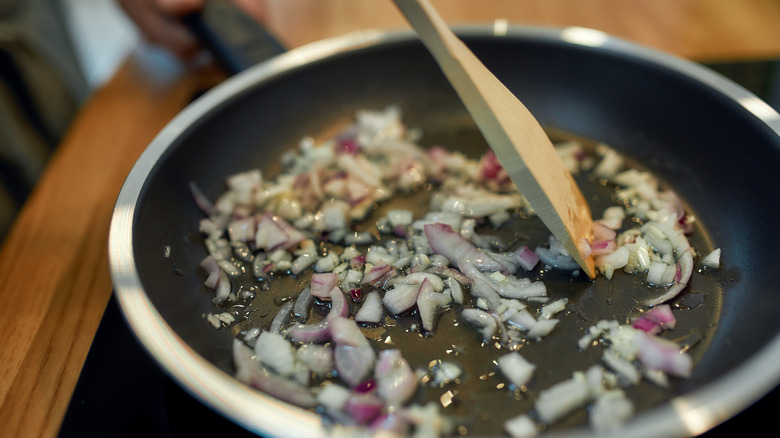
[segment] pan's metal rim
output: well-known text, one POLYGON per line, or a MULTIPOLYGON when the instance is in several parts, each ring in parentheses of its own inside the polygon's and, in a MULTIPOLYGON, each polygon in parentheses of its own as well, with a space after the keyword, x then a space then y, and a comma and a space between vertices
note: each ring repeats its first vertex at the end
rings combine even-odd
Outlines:
MULTIPOLYGON (((274 399, 249 388, 217 368, 198 354, 176 335, 154 307, 144 291, 136 268, 132 244, 134 213, 147 176, 171 144, 187 129, 217 105, 231 99, 247 89, 285 72, 331 56, 371 46, 416 38, 409 30, 365 30, 305 45, 257 65, 219 85, 186 108, 165 127, 149 145, 131 170, 117 198, 109 231, 109 264, 116 297, 126 320, 136 336, 165 372, 172 376, 184 389, 219 413, 253 432, 264 435, 321 437, 328 435, 318 416, 274 399)), ((780 333, 763 349, 734 370, 716 381, 639 415, 619 432, 622 437, 658 436, 691 436, 700 434, 727 420, 766 394, 780 382, 780 333)), ((641 59, 697 80, 737 102, 763 122, 780 137, 780 115, 760 99, 740 86, 710 70, 683 59, 607 35, 597 30, 575 27, 561 29, 511 25, 500 20, 490 25, 460 26, 456 32, 464 36, 526 37, 594 47, 628 57, 641 59)), ((564 432, 560 436, 588 436, 592 431, 583 428, 564 432)))

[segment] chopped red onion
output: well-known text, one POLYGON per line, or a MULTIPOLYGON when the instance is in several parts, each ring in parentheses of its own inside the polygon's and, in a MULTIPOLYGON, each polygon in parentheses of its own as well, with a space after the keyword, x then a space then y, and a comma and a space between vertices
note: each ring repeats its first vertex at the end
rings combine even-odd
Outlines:
POLYGON ((378 396, 373 393, 361 393, 353 392, 344 405, 343 410, 348 413, 351 418, 359 425, 364 425, 369 423, 375 419, 381 412, 384 407, 384 402, 378 396))
POLYGON ((536 325, 537 321, 526 309, 523 309, 511 315, 506 321, 506 322, 515 327, 519 329, 527 331, 531 329, 536 325))
POLYGON ((436 253, 445 256, 454 265, 459 266, 460 264, 467 263, 472 265, 479 270, 502 270, 503 266, 478 249, 468 241, 464 239, 448 225, 440 223, 435 223, 424 226, 424 231, 432 250, 436 253))
POLYGON ((336 370, 340 379, 346 383, 351 387, 358 385, 369 375, 375 361, 375 354, 373 349, 369 346, 363 346, 357 347, 345 344, 336 344, 334 351, 334 359, 336 370))
POLYGON ((375 368, 375 377, 377 385, 377 395, 390 406, 401 405, 410 399, 417 389, 417 379, 412 369, 407 361, 403 357, 400 350, 394 349, 381 351, 375 368))
POLYGON ((253 358, 251 349, 235 338, 233 344, 233 356, 236 369, 236 378, 240 381, 248 384, 278 399, 306 408, 315 406, 317 401, 307 388, 302 386, 294 381, 272 374, 263 368, 258 361, 253 358))
POLYGON ((451 296, 434 290, 426 278, 420 286, 416 302, 418 310, 422 323, 423 329, 429 332, 433 332, 436 314, 439 309, 450 304, 452 300, 451 296))
POLYGON ((360 150, 360 145, 354 137, 350 138, 342 138, 335 142, 334 149, 336 153, 340 153, 355 154, 360 150))
POLYGON ((314 297, 311 292, 311 288, 307 287, 302 290, 297 297, 293 308, 293 312, 296 316, 300 318, 304 318, 308 317, 310 307, 311 307, 314 297))
POLYGON ((521 246, 516 252, 518 261, 521 267, 527 271, 531 271, 536 265, 539 261, 538 255, 529 248, 525 246, 521 246))
POLYGON ((343 381, 353 387, 362 382, 368 375, 373 368, 376 355, 371 345, 353 319, 335 317, 330 320, 330 328, 332 340, 335 344, 334 355, 335 366, 339 376, 343 381))
POLYGON ((650 334, 656 334, 666 329, 673 329, 676 324, 676 320, 669 305, 667 304, 661 304, 651 309, 633 320, 632 327, 641 330, 650 334))
POLYGON ((378 291, 372 291, 367 294, 365 299, 355 315, 355 321, 358 322, 372 324, 379 324, 382 320, 384 316, 384 313, 382 305, 382 299, 378 291))
POLYGON ((305 235, 296 229, 279 216, 267 212, 260 218, 255 237, 255 245, 259 248, 269 251, 280 249, 287 249, 295 247, 301 242, 306 239, 305 235))
POLYGON ((638 336, 636 337, 639 349, 638 356, 643 365, 650 369, 663 371, 675 376, 684 377, 689 377, 692 369, 692 359, 688 353, 681 351, 681 348, 675 343, 659 337, 639 332, 638 336))
MULTIPOLYGON (((245 382, 298 405, 312 406, 313 394, 298 383, 308 383, 313 373, 329 382, 336 376, 353 390, 332 383, 317 391, 320 409, 335 422, 420 435, 443 431, 446 423, 438 413, 438 404, 404 406, 419 385, 414 372, 398 350, 375 351, 357 323, 382 324, 386 312, 397 315, 417 309, 425 336, 433 332, 439 312, 453 303, 466 305, 465 284, 476 308, 461 309, 460 319, 475 326, 484 340, 509 349, 550 334, 559 321, 551 317, 566 308, 566 298, 548 303, 546 285, 522 277, 540 265, 574 272, 580 268, 555 238, 533 251, 524 246, 509 252, 498 237, 476 232, 478 223, 499 228, 521 208, 533 215, 491 150, 478 163, 458 153, 435 147, 423 152, 400 123, 396 110, 383 113, 361 112, 356 123, 322 149, 311 140, 300 144, 300 155, 287 154, 282 167, 290 171, 276 181, 264 182, 258 169, 231 175, 226 180, 229 190, 212 203, 193 182, 190 186, 196 204, 208 217, 200 223, 210 257, 201 262, 208 288, 215 289, 216 304, 232 298, 233 257, 252 264, 257 277, 272 273, 304 274, 314 264, 311 285, 279 309, 268 330, 245 338, 258 351, 255 359, 246 345, 235 346, 237 375, 245 382), (376 203, 427 181, 440 182, 442 187, 431 196, 431 211, 416 221, 411 210, 389 210, 376 225, 384 240, 363 253, 354 246, 374 242, 374 234, 350 223, 365 218, 376 203), (308 320, 312 302, 331 311, 317 323, 290 325, 291 312, 299 322, 308 320), (321 258, 311 235, 345 248, 341 254, 336 247, 321 258), (537 320, 528 309, 538 310, 536 303, 543 303, 537 320), (353 319, 349 318, 353 304, 357 311, 353 319)), ((593 257, 606 279, 625 266, 625 273, 647 274, 647 282, 664 287, 662 295, 645 302, 654 307, 632 321, 636 330, 613 321, 595 324, 577 344, 583 349, 604 334, 607 341, 603 361, 615 374, 601 370, 597 380, 586 381, 581 373, 540 393, 536 409, 540 421, 550 424, 590 400, 596 400, 590 418, 596 431, 613 431, 632 413, 632 407, 614 385, 638 382, 643 375, 655 382, 663 382, 667 373, 686 377, 690 372, 690 358, 672 343, 648 334, 674 327, 675 319, 666 303, 686 287, 691 275, 694 254, 685 236, 693 223, 674 192, 659 193, 659 183, 647 172, 621 170, 625 161, 618 154, 605 148, 595 173, 620 186, 615 197, 624 204, 607 209, 593 225, 591 242, 582 238, 578 248, 593 257), (645 225, 618 234, 628 213, 645 225)), ((517 387, 526 385, 536 368, 515 351, 497 358, 498 369, 517 387)), ((506 432, 513 436, 536 435, 538 426, 526 414, 505 423, 506 432)), ((565 157, 574 171, 586 168, 581 146, 565 157)), ((720 266, 718 249, 700 262, 703 268, 720 266)), ((211 313, 211 321, 221 328, 227 320, 211 313)))
POLYGON ((498 326, 495 319, 488 313, 479 309, 467 308, 462 311, 460 316, 467 322, 473 325, 480 330, 483 341, 488 341, 495 335, 498 326))
POLYGON ((357 288, 351 288, 349 292, 350 298, 354 301, 359 303, 363 296, 363 292, 361 289, 357 288))
POLYGON ((617 247, 617 246, 614 240, 598 240, 591 243, 591 255, 595 256, 613 253, 617 247))
POLYGON ((383 260, 379 260, 363 278, 361 281, 361 284, 368 284, 378 286, 383 282, 392 274, 393 268, 390 264, 383 260))
POLYGON ((350 308, 348 300, 346 296, 338 286, 336 286, 330 291, 329 296, 331 303, 331 309, 328 314, 328 318, 344 318, 349 316, 350 312, 350 308))
POLYGON ((331 290, 338 285, 339 278, 337 273, 330 272, 326 273, 313 273, 311 280, 311 286, 310 293, 314 296, 325 300, 329 300, 331 290))
POLYGON ((207 255, 200 263, 200 267, 206 272, 207 278, 205 282, 205 286, 211 289, 216 289, 219 283, 221 271, 217 262, 215 258, 211 255, 207 255))
POLYGON ((256 219, 250 216, 231 221, 228 226, 228 234, 231 242, 246 242, 253 241, 256 236, 256 219))
POLYGON ((411 309, 416 303, 420 286, 416 284, 396 284, 393 288, 385 292, 384 296, 382 299, 383 304, 393 315, 397 315, 411 309))
POLYGON ((605 241, 615 240, 617 234, 615 230, 608 227, 603 223, 598 221, 594 221, 592 229, 594 241, 598 241, 607 240, 605 241))
POLYGON ((370 344, 368 340, 357 325, 354 320, 342 317, 329 318, 330 322, 331 339, 338 345, 346 345, 356 347, 370 347, 370 344))
POLYGON ((232 290, 231 282, 229 276, 227 275, 220 268, 220 274, 218 279, 218 283, 215 292, 215 296, 214 301, 217 303, 221 303, 229 299, 230 294, 232 290))
POLYGON ((314 373, 320 376, 325 376, 333 371, 334 366, 333 351, 331 345, 323 345, 307 343, 300 346, 296 353, 296 357, 314 373))
POLYGON ((291 312, 295 304, 296 303, 292 301, 288 301, 281 307, 272 321, 269 328, 269 332, 276 334, 280 333, 282 329, 288 322, 290 318, 291 312))
POLYGON ((309 324, 296 324, 287 330, 287 335, 292 341, 303 343, 315 343, 328 341, 331 337, 330 328, 328 318, 317 323, 309 324))
POLYGON ((255 341, 254 350, 259 360, 264 364, 282 376, 289 376, 294 372, 295 358, 295 351, 289 341, 279 334, 267 331, 263 331, 255 341))
POLYGON ((367 379, 356 386, 353 390, 359 393, 365 393, 374 392, 377 384, 375 379, 367 379))

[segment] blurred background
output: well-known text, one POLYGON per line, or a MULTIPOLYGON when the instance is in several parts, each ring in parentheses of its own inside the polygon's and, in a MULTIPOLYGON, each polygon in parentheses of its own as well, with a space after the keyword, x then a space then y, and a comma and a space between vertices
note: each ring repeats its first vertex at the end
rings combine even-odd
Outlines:
POLYGON ((72 33, 78 59, 88 83, 91 88, 97 87, 109 78, 119 65, 139 42, 141 38, 137 28, 120 7, 112 0, 64 0, 67 23, 72 33))

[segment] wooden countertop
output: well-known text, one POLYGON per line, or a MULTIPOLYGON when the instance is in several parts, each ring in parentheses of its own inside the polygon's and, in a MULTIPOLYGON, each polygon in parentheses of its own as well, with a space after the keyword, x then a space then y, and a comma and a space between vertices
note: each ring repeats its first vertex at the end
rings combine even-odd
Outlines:
MULTIPOLYGON (((122 65, 110 81, 93 93, 75 120, 0 251, 0 429, 5 437, 56 437, 112 288, 107 259, 107 233, 114 203, 125 177, 139 155, 160 129, 187 104, 195 91, 215 84, 224 77, 212 68, 172 68, 149 62, 148 48, 142 46, 122 65)), ((780 2, 775 0, 574 0, 501 0, 471 1, 438 0, 434 2, 449 23, 486 23, 498 18, 521 24, 590 27, 648 46, 699 61, 767 59, 780 57, 780 2)), ((340 0, 269 0, 270 28, 290 49, 312 41, 360 29, 407 27, 390 1, 340 0)))

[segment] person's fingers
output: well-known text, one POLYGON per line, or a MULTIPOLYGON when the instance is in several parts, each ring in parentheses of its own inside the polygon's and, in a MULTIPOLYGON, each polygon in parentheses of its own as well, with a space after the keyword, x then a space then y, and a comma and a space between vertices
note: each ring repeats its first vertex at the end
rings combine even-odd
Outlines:
POLYGON ((186 59, 198 53, 200 49, 194 37, 177 19, 182 15, 202 7, 202 1, 196 0, 119 0, 120 4, 128 15, 136 24, 146 39, 156 44, 166 47, 173 52, 186 59))

